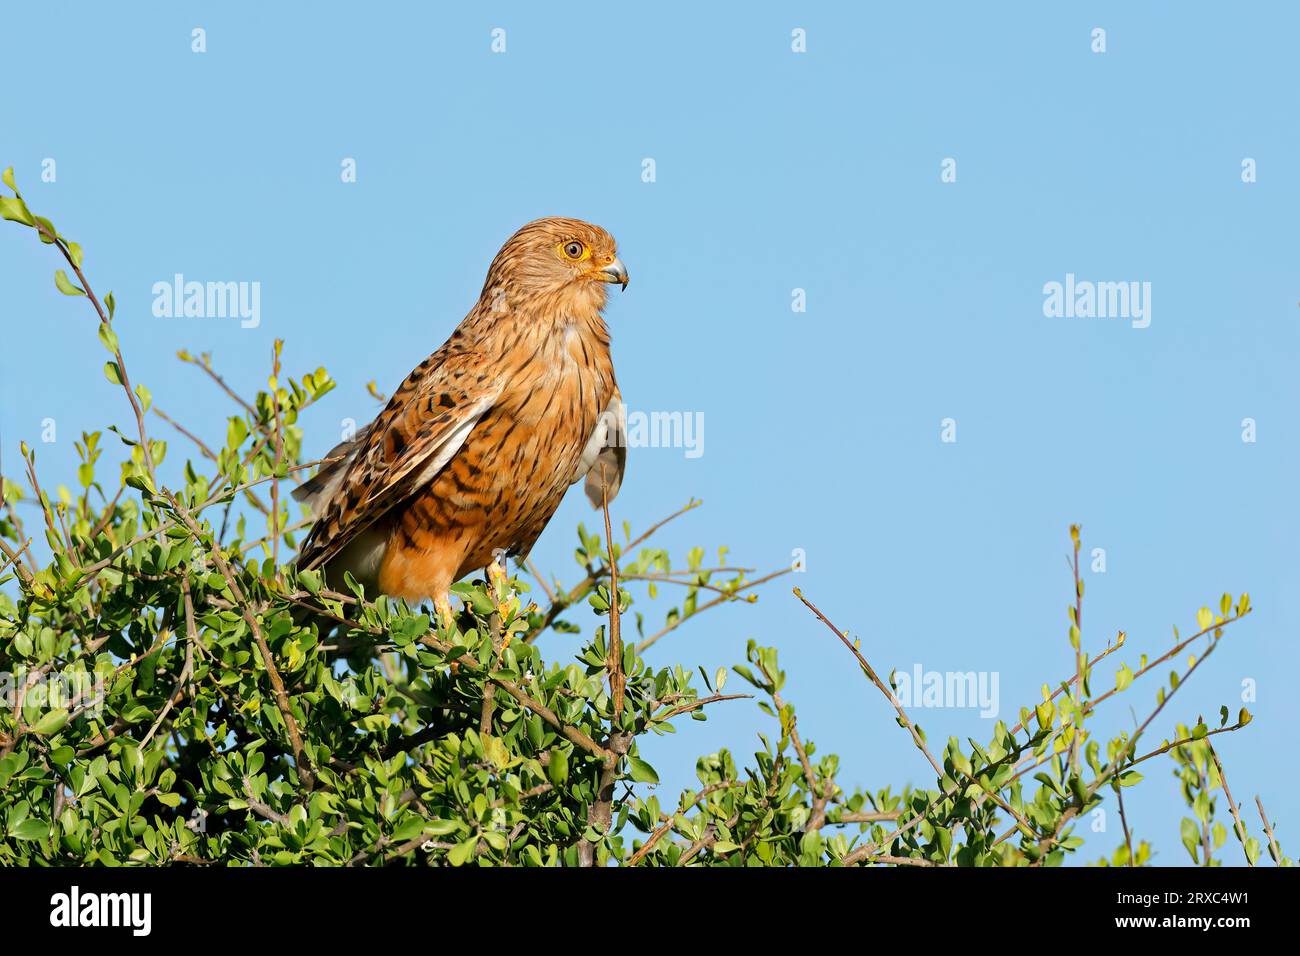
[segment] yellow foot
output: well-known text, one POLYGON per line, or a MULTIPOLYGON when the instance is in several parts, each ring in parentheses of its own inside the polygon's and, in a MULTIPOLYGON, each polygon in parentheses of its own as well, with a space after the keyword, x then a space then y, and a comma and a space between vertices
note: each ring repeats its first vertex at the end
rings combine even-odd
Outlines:
POLYGON ((488 580, 493 587, 499 589, 503 586, 507 579, 507 574, 500 559, 494 559, 486 570, 488 580))
POLYGON ((434 599, 434 605, 440 626, 444 629, 449 629, 454 626, 455 618, 448 596, 444 594, 434 599))

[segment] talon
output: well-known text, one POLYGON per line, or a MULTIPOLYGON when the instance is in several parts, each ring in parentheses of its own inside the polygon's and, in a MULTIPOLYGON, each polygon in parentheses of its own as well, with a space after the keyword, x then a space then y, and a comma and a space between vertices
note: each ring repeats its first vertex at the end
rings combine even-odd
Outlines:
POLYGON ((434 605, 441 629, 450 629, 454 626, 455 618, 448 596, 445 594, 435 598, 434 605))

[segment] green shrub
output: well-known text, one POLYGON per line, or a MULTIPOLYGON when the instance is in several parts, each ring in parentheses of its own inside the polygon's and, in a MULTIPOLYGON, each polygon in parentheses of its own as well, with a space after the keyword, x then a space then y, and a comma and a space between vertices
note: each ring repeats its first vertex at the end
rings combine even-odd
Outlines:
MULTIPOLYGON (((275 343, 268 389, 247 401, 231 392, 205 356, 179 355, 236 401, 221 446, 211 447, 155 406, 149 390, 131 380, 113 328, 114 297, 99 300, 85 279, 82 249, 27 209, 7 170, 0 215, 29 228, 67 260, 54 281, 64 294, 88 299, 109 357, 103 374, 123 389, 134 417, 131 432, 110 431, 131 450, 115 481, 102 474, 103 433, 82 435, 76 491, 42 489, 31 449, 22 447, 26 487, 5 478, 0 525, 0 661, 7 691, 0 717, 0 865, 333 865, 412 864, 817 866, 822 865, 1055 865, 1080 847, 1075 821, 1104 800, 1139 782, 1139 764, 1165 754, 1175 760, 1194 819, 1183 820, 1182 837, 1194 861, 1208 864, 1227 838, 1212 793, 1221 789, 1250 863, 1262 854, 1231 799, 1211 739, 1249 724, 1248 712, 1183 727, 1158 746, 1138 745, 1181 685, 1251 607, 1246 595, 1200 611, 1196 632, 1156 658, 1123 667, 1104 691, 1093 668, 1124 647, 1123 634, 1089 660, 1080 639, 1079 530, 1071 528, 1076 590, 1070 612, 1071 673, 987 740, 932 747, 857 646, 796 591, 857 662, 867 681, 885 695, 934 776, 930 788, 849 792, 838 783, 840 763, 800 733, 775 649, 750 644, 746 662, 734 668, 748 693, 724 693, 727 671, 695 680, 690 668, 653 666, 642 655, 663 636, 720 603, 754 600, 754 589, 783 572, 755 578, 693 549, 682 566, 648 543, 662 522, 639 536, 578 530, 576 584, 501 578, 456 586, 466 606, 450 627, 401 602, 330 591, 315 572, 296 573, 289 558, 306 515, 294 516, 284 487, 308 476, 299 417, 335 385, 323 368, 288 378, 275 343), (698 784, 667 804, 649 789, 659 776, 640 754, 645 735, 669 733, 750 692, 773 723, 748 763, 723 750, 696 761, 698 784), (1159 689, 1155 708, 1135 732, 1102 742, 1085 728, 1095 708, 1186 652, 1190 663, 1159 689), (683 598, 654 629, 638 610, 634 639, 623 639, 634 587, 647 607, 671 590, 683 598), (169 484, 159 474, 169 449, 149 425, 173 429, 198 449, 169 484), (547 664, 534 641, 547 630, 573 635, 573 657, 547 664), (579 620, 600 622, 579 639, 579 620)), ((1106 863, 1136 866, 1151 856, 1124 821, 1124 841, 1106 863)), ((1285 861, 1265 820, 1266 839, 1273 861, 1285 861)))

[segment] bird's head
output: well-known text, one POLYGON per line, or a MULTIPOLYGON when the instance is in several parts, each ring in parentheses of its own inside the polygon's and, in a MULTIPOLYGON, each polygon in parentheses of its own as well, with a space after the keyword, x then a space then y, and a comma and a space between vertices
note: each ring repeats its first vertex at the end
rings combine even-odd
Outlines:
POLYGON ((492 262, 484 289, 484 296, 504 294, 509 298, 537 296, 573 298, 576 304, 589 304, 598 309, 604 304, 607 283, 617 283, 626 288, 629 275, 618 257, 615 239, 603 228, 577 219, 549 217, 530 222, 518 230, 505 244, 492 262))

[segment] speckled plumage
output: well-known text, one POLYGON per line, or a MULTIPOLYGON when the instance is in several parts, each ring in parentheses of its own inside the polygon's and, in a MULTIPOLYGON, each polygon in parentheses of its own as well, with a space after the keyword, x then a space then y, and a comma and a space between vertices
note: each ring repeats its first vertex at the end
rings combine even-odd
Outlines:
POLYGON ((526 555, 557 508, 569 484, 587 477, 587 494, 597 506, 606 490, 612 500, 621 482, 626 446, 607 430, 617 428, 619 395, 609 349, 610 337, 602 315, 608 282, 627 282, 612 236, 600 228, 574 219, 550 218, 528 223, 506 242, 491 264, 480 298, 445 344, 409 373, 377 419, 327 456, 339 458, 294 494, 311 503, 317 519, 299 554, 299 568, 324 568, 332 579, 349 569, 369 590, 404 598, 444 600, 449 585, 472 570, 484 568, 503 552, 526 555), (583 258, 572 257, 579 243, 583 258))

